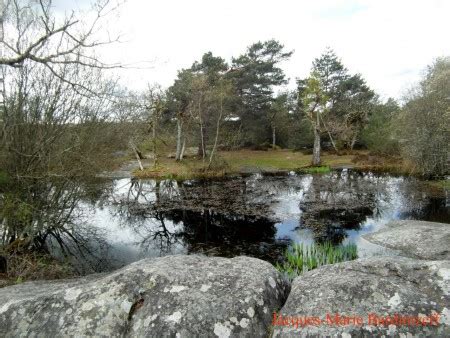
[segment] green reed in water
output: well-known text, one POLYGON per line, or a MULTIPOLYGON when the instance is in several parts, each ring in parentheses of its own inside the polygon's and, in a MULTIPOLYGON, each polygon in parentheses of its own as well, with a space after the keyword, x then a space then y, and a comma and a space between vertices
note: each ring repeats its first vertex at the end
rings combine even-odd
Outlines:
POLYGON ((329 242, 326 242, 322 244, 313 244, 309 245, 299 244, 295 244, 286 250, 284 257, 285 259, 282 264, 277 264, 276 266, 278 270, 286 274, 289 278, 293 278, 304 272, 314 269, 323 265, 332 264, 356 259, 358 257, 357 252, 357 246, 354 244, 349 244, 336 246, 329 242))

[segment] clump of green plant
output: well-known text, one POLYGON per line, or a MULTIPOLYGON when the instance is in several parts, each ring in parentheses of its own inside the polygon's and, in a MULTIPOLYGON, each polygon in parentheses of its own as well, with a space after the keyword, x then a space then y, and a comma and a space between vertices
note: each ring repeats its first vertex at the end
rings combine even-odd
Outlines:
POLYGON ((6 171, 0 169, 0 188, 10 183, 10 178, 6 171))
POLYGON ((283 264, 277 263, 276 268, 281 272, 286 274, 291 279, 305 272, 327 264, 333 264, 345 261, 353 260, 357 258, 357 246, 352 243, 344 245, 340 245, 336 246, 329 242, 324 242, 326 243, 318 244, 305 245, 302 243, 293 245, 286 250, 283 264))
POLYGON ((301 168, 299 171, 299 173, 310 174, 314 174, 318 173, 321 174, 329 173, 331 170, 332 169, 328 166, 315 166, 311 167, 301 168))

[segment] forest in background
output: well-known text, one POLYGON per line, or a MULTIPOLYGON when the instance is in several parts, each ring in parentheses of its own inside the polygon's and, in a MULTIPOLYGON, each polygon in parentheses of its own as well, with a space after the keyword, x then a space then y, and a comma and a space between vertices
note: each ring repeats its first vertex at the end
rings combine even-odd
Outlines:
POLYGON ((199 157, 210 165, 217 151, 243 149, 262 150, 286 148, 313 154, 312 165, 320 165, 320 150, 325 149, 339 154, 358 149, 365 149, 374 154, 404 160, 408 167, 409 172, 427 177, 442 177, 448 170, 450 63, 450 57, 437 58, 434 63, 426 68, 422 81, 406 91, 401 103, 392 98, 384 101, 369 87, 361 74, 352 74, 333 51, 328 49, 314 60, 309 77, 296 79, 297 87, 290 90, 280 90, 287 81, 280 64, 289 57, 294 57, 293 52, 284 50, 283 45, 277 41, 271 40, 250 45, 244 54, 232 59, 230 64, 220 57, 207 52, 189 68, 180 70, 172 86, 164 90, 156 85, 141 93, 123 91, 123 98, 128 98, 119 106, 123 111, 134 112, 148 121, 150 132, 142 134, 139 143, 155 153, 160 149, 176 149, 175 159, 181 161, 187 147, 197 147, 199 157))

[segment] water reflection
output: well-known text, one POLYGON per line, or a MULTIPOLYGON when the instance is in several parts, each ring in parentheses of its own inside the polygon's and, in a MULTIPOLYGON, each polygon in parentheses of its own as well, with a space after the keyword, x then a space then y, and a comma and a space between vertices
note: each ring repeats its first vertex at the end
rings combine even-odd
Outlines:
POLYGON ((286 249, 287 242, 276 238, 275 220, 270 209, 271 201, 267 194, 269 186, 263 189, 250 179, 237 178, 239 179, 217 181, 213 183, 204 181, 189 181, 178 183, 174 181, 131 181, 128 192, 115 199, 116 212, 115 216, 120 218, 122 226, 130 226, 141 240, 139 246, 151 255, 156 253, 160 255, 171 253, 175 245, 181 245, 186 253, 201 253, 231 257, 243 254, 262 258, 273 261, 286 249))
POLYGON ((82 258, 78 262, 88 261, 92 270, 109 270, 144 257, 152 257, 180 253, 200 253, 224 256, 247 255, 275 262, 292 241, 299 242, 330 241, 337 243, 352 241, 363 247, 368 246, 359 238, 362 234, 374 231, 392 219, 423 219, 450 223, 450 211, 444 195, 437 196, 415 179, 342 170, 325 175, 300 175, 270 176, 254 175, 214 181, 189 181, 179 182, 168 180, 162 182, 124 179, 111 181, 107 184, 93 185, 91 197, 84 200, 78 206, 84 224, 104 233, 103 243, 95 239, 90 242, 95 253, 90 259, 82 258))

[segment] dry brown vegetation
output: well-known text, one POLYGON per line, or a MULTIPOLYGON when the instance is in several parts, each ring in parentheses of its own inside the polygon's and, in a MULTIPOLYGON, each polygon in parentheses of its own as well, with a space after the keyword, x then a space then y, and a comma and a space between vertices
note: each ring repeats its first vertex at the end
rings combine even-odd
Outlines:
POLYGON ((65 264, 47 254, 37 252, 19 253, 14 252, 2 255, 2 256, 6 261, 7 268, 5 273, 0 273, 0 287, 21 283, 25 281, 47 279, 58 279, 69 278, 77 275, 74 269, 69 264, 65 264))

